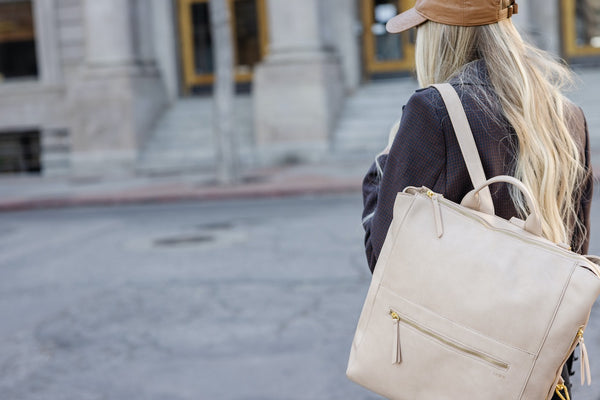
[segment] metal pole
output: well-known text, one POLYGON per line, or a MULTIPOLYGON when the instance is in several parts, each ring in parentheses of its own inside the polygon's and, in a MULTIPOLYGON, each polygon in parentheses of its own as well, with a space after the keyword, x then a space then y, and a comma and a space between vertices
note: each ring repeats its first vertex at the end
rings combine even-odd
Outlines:
POLYGON ((239 181, 239 162, 237 158, 237 145, 234 135, 234 113, 235 89, 233 48, 231 30, 231 18, 228 0, 210 0, 210 19, 213 44, 213 52, 215 63, 215 78, 213 86, 213 106, 214 132, 217 145, 217 181, 222 184, 232 184, 239 181))

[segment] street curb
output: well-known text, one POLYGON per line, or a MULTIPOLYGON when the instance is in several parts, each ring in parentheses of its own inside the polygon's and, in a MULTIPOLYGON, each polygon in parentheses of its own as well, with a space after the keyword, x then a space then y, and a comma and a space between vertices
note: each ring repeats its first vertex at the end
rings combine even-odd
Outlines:
POLYGON ((20 211, 42 209, 76 207, 105 206, 140 204, 153 204, 201 200, 206 201, 277 197, 355 193, 361 193, 361 181, 355 179, 350 181, 338 182, 329 182, 313 185, 268 186, 262 185, 243 185, 231 187, 213 187, 204 189, 186 190, 176 193, 144 193, 128 192, 92 195, 72 195, 52 197, 29 198, 0 201, 0 212, 20 211))

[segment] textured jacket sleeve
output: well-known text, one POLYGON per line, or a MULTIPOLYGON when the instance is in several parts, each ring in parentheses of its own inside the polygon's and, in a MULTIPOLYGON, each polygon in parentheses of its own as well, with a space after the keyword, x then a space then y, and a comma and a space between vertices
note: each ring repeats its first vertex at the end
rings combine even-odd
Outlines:
POLYGON ((438 92, 432 88, 418 90, 406 104, 399 128, 388 155, 382 155, 378 159, 383 171, 381 178, 378 177, 375 163, 371 166, 363 181, 363 226, 365 230, 365 250, 370 271, 374 270, 393 215, 393 207, 397 193, 401 191, 407 186, 426 186, 443 194, 445 181, 443 172, 445 168, 445 140, 440 117, 438 113, 442 101, 438 92))
POLYGON ((367 258, 371 271, 373 271, 374 265, 372 268, 370 260, 373 249, 371 238, 371 229, 373 218, 377 205, 379 194, 381 179, 381 174, 379 171, 378 173, 377 162, 381 171, 383 171, 389 154, 383 154, 377 157, 377 161, 373 163, 367 172, 362 182, 363 204, 364 207, 362 215, 363 227, 365 230, 364 245, 365 243, 367 258))

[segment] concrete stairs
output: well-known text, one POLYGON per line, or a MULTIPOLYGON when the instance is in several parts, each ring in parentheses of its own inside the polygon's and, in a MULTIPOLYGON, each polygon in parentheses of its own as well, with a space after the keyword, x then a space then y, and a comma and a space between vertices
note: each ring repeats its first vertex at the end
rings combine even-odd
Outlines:
POLYGON ((390 129, 394 122, 401 117, 402 107, 418 87, 417 81, 412 78, 396 78, 372 81, 362 85, 352 96, 347 99, 335 131, 332 144, 334 157, 341 157, 372 158, 386 146, 390 129))
MULTIPOLYGON (((180 98, 160 117, 146 144, 140 153, 137 168, 139 174, 146 175, 162 175, 188 173, 200 173, 213 174, 216 166, 216 145, 212 131, 213 127, 212 96, 180 98)), ((335 160, 371 160, 387 143, 389 130, 394 122, 401 116, 402 107, 418 86, 413 78, 397 78, 367 82, 347 99, 332 138, 332 154, 329 156, 335 160)), ((237 94, 235 105, 235 130, 242 166, 256 165, 253 140, 254 136, 252 100, 250 94, 237 94)))
MULTIPOLYGON (((142 150, 138 159, 137 172, 143 175, 159 175, 198 172, 213 173, 216 165, 216 144, 213 135, 213 108, 212 96, 183 98, 179 99, 170 106, 160 118, 142 150)), ((250 162, 253 133, 252 110, 252 103, 249 95, 237 95, 235 103, 235 119, 234 130, 243 162, 250 162)))

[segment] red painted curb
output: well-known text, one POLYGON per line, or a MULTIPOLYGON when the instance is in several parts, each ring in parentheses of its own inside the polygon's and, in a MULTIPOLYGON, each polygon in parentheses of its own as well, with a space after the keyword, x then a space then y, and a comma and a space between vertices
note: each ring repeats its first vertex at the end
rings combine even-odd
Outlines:
POLYGON ((88 196, 71 196, 44 198, 35 198, 0 201, 0 212, 19 211, 37 209, 95 206, 108 206, 132 204, 146 204, 201 200, 209 201, 254 198, 281 197, 304 195, 316 195, 354 193, 359 193, 361 189, 360 182, 346 182, 348 183, 336 184, 310 185, 258 187, 252 186, 247 187, 243 186, 218 188, 193 191, 183 191, 179 193, 146 193, 142 194, 130 193, 123 193, 103 194, 88 196))

